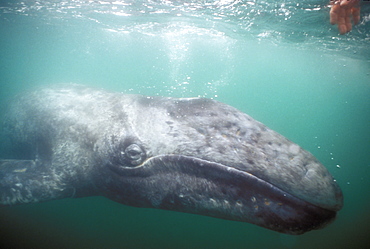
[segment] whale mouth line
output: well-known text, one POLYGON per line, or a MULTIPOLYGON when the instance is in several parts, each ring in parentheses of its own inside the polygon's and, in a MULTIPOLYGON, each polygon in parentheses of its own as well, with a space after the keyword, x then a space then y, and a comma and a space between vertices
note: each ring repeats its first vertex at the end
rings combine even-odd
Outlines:
POLYGON ((147 207, 193 213, 226 219, 253 223, 277 231, 290 234, 301 234, 309 230, 322 228, 334 220, 337 212, 313 204, 294 195, 250 173, 218 163, 194 157, 181 155, 160 155, 149 158, 139 166, 130 168, 110 165, 112 169, 124 180, 130 179, 142 188, 146 188, 147 207))
POLYGON ((234 182, 233 185, 237 185, 239 183, 249 181, 249 185, 254 187, 259 186, 264 186, 265 191, 270 188, 272 196, 273 193, 281 195, 286 198, 293 199, 323 210, 332 211, 332 210, 321 207, 294 195, 295 194, 290 193, 276 185, 269 182, 249 172, 220 163, 214 162, 196 157, 176 154, 164 154, 151 157, 148 158, 139 165, 133 167, 115 166, 111 165, 111 169, 120 175, 125 176, 132 176, 132 175, 145 177, 153 174, 185 174, 195 176, 198 178, 205 178, 212 179, 216 182, 220 180, 231 183, 234 182))

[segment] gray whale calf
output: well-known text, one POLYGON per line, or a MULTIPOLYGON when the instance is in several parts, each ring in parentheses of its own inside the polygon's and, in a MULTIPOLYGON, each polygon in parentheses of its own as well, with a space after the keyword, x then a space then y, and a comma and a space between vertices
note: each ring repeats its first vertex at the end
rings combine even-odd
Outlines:
POLYGON ((139 207, 155 208, 185 212, 251 223, 283 233, 298 234, 321 228, 331 222, 342 207, 343 199, 341 190, 325 167, 308 152, 249 116, 232 107, 214 100, 202 98, 176 98, 154 97, 107 92, 78 85, 63 85, 45 88, 17 97, 6 112, 2 127, 2 140, 12 159, 0 159, 0 205, 11 205, 74 197, 101 195, 123 204, 139 207))

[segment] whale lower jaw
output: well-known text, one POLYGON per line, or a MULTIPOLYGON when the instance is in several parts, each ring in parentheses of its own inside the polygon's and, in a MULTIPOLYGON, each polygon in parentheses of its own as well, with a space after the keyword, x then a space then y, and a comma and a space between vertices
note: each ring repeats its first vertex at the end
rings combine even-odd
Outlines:
POLYGON ((247 172, 220 164, 189 156, 175 155, 161 155, 147 159, 142 165, 130 168, 110 164, 109 168, 122 178, 122 182, 128 183, 133 192, 127 191, 119 202, 130 205, 144 207, 149 207, 198 214, 231 220, 248 222, 280 232, 290 234, 301 234, 314 229, 319 229, 333 221, 336 216, 336 212, 322 208, 296 197, 274 185, 247 172))

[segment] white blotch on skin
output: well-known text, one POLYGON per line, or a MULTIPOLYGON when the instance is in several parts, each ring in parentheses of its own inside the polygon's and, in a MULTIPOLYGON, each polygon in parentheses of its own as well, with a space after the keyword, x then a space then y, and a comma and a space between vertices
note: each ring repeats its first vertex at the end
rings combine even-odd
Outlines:
POLYGON ((289 152, 294 155, 297 155, 300 151, 300 146, 299 146, 295 144, 291 144, 289 147, 289 152))

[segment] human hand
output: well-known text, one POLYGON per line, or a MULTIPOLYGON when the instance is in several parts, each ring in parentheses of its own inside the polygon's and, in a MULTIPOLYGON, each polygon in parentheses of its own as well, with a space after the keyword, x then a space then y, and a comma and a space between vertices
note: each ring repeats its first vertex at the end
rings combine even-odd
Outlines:
POLYGON ((352 30, 351 17, 352 16, 353 23, 356 25, 360 20, 360 12, 359 1, 361 0, 330 0, 330 4, 332 5, 330 12, 330 22, 332 25, 337 24, 339 32, 342 35, 352 30))

